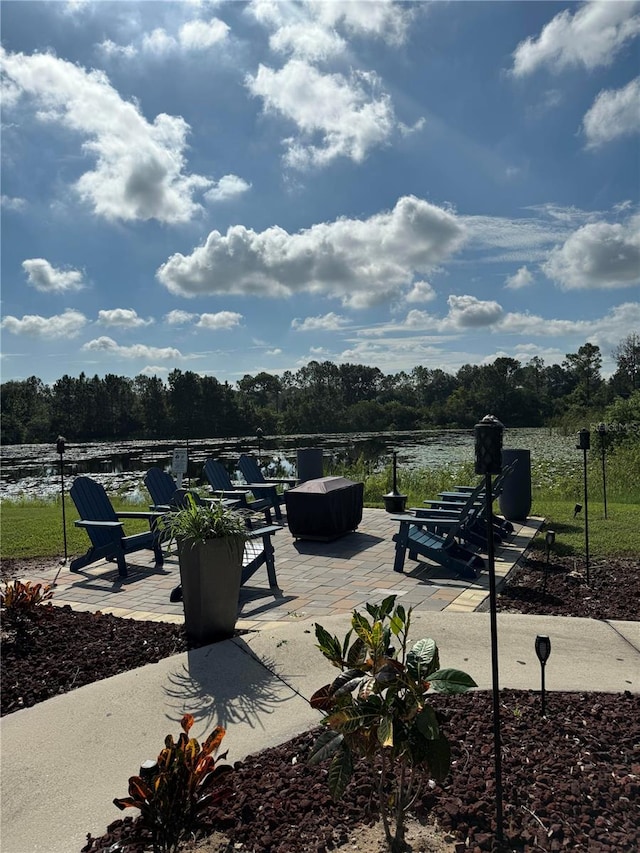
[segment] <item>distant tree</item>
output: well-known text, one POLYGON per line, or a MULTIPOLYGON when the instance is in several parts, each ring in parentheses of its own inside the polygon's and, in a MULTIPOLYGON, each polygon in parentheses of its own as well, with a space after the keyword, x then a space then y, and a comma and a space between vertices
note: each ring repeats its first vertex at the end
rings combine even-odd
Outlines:
POLYGON ((1 427, 1 444, 16 444, 49 441, 53 440, 50 418, 50 408, 51 398, 50 389, 45 386, 39 378, 32 376, 25 380, 5 382, 0 387, 0 407, 2 412, 1 427))
POLYGON ((141 374, 134 379, 134 388, 138 399, 142 421, 142 434, 150 438, 156 439, 170 436, 168 412, 167 390, 163 381, 157 376, 149 376, 141 374))
POLYGON ((204 435, 200 434, 202 424, 201 419, 201 388, 200 377, 192 371, 183 372, 175 368, 168 376, 168 382, 169 390, 168 394, 170 423, 174 437, 184 439, 200 437, 206 437, 206 429, 204 435))
POLYGON ((383 379, 383 375, 379 368, 365 365, 347 363, 339 365, 338 369, 339 383, 343 405, 350 406, 358 402, 371 401, 376 399, 383 379))
POLYGON ((563 363, 563 367, 575 377, 577 385, 577 392, 579 396, 577 402, 586 406, 590 406, 594 394, 602 384, 602 378, 600 372, 602 364, 602 359, 599 346, 587 342, 574 353, 566 354, 566 359, 563 363))
POLYGON ((640 335, 634 332, 625 337, 614 349, 612 353, 617 365, 617 370, 614 378, 614 382, 621 393, 632 393, 640 388, 640 335))

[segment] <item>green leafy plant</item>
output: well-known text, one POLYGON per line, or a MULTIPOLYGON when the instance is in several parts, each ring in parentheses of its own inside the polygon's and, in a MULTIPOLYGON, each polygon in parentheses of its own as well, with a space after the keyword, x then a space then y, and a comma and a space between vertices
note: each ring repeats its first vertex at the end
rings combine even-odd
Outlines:
POLYGON ((0 606, 8 610, 21 611, 31 610, 45 601, 50 600, 53 596, 53 591, 52 586, 39 583, 23 582, 19 580, 15 580, 6 583, 4 589, 0 591, 0 606))
POLYGON ((341 799, 352 775, 356 758, 363 758, 371 763, 373 775, 375 758, 379 759, 379 804, 387 843, 392 853, 404 851, 405 817, 420 788, 418 769, 425 766, 432 778, 441 782, 449 772, 451 760, 449 743, 441 729, 442 715, 429 703, 428 692, 461 693, 477 685, 472 678, 461 670, 440 668, 438 647, 431 638, 421 639, 409 648, 408 639, 412 611, 395 604, 395 596, 389 596, 379 605, 366 604, 368 616, 354 610, 351 629, 341 641, 316 623, 316 636, 320 652, 342 672, 335 680, 316 691, 310 699, 312 706, 327 713, 322 722, 326 728, 315 742, 309 761, 313 764, 330 759, 328 775, 329 788, 334 799, 341 799))
POLYGON ((229 538, 246 541, 247 537, 247 530, 245 518, 241 513, 227 506, 221 501, 213 501, 209 503, 203 503, 190 493, 185 493, 183 506, 176 511, 168 513, 160 519, 159 524, 164 539, 171 541, 183 539, 191 541, 193 545, 214 539, 229 538))
POLYGON ((176 743, 170 734, 165 738, 165 747, 160 753, 154 765, 129 779, 129 797, 113 799, 114 804, 122 810, 133 807, 139 809, 142 823, 151 833, 154 853, 170 853, 177 850, 180 842, 193 825, 204 806, 222 800, 230 791, 224 783, 224 777, 233 770, 230 765, 218 765, 217 760, 226 759, 226 752, 217 759, 214 755, 225 734, 225 729, 218 725, 201 746, 195 738, 189 738, 188 734, 194 722, 192 714, 185 714, 181 721, 182 732, 176 743))

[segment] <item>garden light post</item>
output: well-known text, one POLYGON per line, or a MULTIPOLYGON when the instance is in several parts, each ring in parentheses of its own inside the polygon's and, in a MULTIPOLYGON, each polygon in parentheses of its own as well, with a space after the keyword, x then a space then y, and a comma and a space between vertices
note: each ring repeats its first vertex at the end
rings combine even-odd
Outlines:
POLYGON ((63 532, 64 554, 63 564, 67 564, 67 546, 66 525, 65 502, 64 477, 64 466, 63 455, 65 451, 65 446, 66 438, 60 435, 59 435, 56 442, 56 449, 60 458, 61 495, 62 503, 62 522, 63 532))
POLYGON ((263 435, 263 431, 259 426, 256 430, 256 434, 258 445, 258 464, 261 465, 261 443, 263 435))
POLYGON ((600 439, 601 449, 602 473, 603 489, 604 511, 604 518, 607 519, 607 503, 606 480, 606 424, 600 423, 597 428, 600 439))
POLYGON ((493 704, 494 747, 496 798, 496 836, 498 843, 502 843, 504 835, 503 823, 500 718, 497 626, 497 612, 493 519, 492 475, 502 473, 502 451, 503 425, 494 415, 486 415, 475 427, 475 473, 485 475, 485 489, 488 563, 490 592, 490 616, 493 704))
POLYGON ((590 432, 586 429, 581 429, 578 434, 578 440, 577 449, 583 450, 583 468, 584 490, 584 506, 585 528, 585 549, 586 571, 586 579, 588 585, 589 583, 589 543, 588 520, 588 496, 587 473, 587 452, 590 448, 590 432))
POLYGON ((550 637, 538 635, 535 641, 535 650, 541 666, 541 712, 543 717, 546 716, 545 691, 545 666, 550 654, 551 648, 550 637))
POLYGON ((547 529, 545 536, 546 561, 543 590, 543 594, 545 594, 546 590, 549 566, 550 554, 551 548, 555 542, 555 531, 551 529, 547 529))

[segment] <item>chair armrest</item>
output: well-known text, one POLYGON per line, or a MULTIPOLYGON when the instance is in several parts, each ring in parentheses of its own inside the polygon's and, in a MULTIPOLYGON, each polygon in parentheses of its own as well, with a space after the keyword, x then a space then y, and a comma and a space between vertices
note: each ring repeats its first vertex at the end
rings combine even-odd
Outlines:
POLYGON ((122 523, 118 521, 101 521, 93 520, 79 519, 74 521, 74 525, 78 527, 92 527, 115 528, 122 528, 122 523))
POLYGON ((247 532, 247 538, 252 539, 260 537, 267 534, 272 535, 284 528, 280 525, 268 525, 262 527, 253 529, 247 532))
POLYGON ((140 519, 144 520, 155 519, 165 514, 167 510, 156 509, 158 510, 146 511, 131 511, 117 512, 116 514, 119 518, 140 519))
POLYGON ((393 515, 388 518, 392 521, 395 521, 399 523, 409 523, 413 524, 417 526, 424 526, 428 524, 433 523, 433 519, 423 518, 422 519, 413 515, 407 514, 401 515, 393 515))
POLYGON ((217 498, 229 499, 236 500, 240 500, 244 497, 247 498, 249 492, 243 487, 231 490, 212 490, 212 494, 217 498))

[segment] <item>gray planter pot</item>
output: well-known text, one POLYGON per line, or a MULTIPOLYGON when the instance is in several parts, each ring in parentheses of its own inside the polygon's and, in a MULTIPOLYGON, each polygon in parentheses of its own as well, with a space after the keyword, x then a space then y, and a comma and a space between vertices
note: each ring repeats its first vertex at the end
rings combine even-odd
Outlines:
POLYGON ((502 449, 502 463, 505 467, 515 460, 516 464, 514 470, 505 478, 503 490, 499 497, 499 504, 500 510, 505 519, 513 521, 525 521, 531 511, 532 499, 531 468, 530 451, 523 449, 502 449))
POLYGON ((228 537, 195 544, 191 539, 178 540, 178 550, 186 630, 189 637, 198 642, 213 642, 230 637, 234 634, 237 617, 244 547, 243 539, 228 537))

